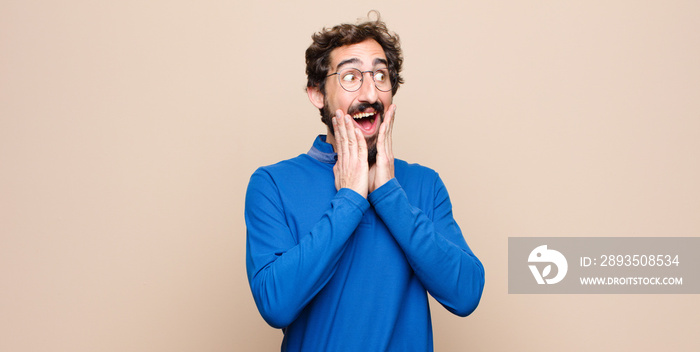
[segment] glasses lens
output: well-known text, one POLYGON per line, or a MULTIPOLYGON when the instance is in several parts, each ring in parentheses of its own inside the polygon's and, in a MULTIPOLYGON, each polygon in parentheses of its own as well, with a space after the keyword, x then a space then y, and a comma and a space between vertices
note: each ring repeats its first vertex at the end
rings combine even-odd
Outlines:
POLYGON ((355 91, 359 89, 362 83, 362 73, 358 69, 351 68, 343 70, 339 73, 339 80, 341 85, 345 90, 350 91, 355 91))
POLYGON ((392 89, 392 85, 388 69, 384 68, 385 69, 380 69, 375 71, 373 76, 375 84, 378 89, 382 91, 388 91, 392 89))

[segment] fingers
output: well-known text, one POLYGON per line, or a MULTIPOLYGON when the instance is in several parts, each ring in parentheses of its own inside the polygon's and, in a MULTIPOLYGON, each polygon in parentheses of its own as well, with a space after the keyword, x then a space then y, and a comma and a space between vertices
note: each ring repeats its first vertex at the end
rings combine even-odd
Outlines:
POLYGON ((357 156, 360 161, 366 161, 367 159, 368 153, 366 141, 362 133, 359 129, 355 129, 355 131, 358 147, 358 154, 357 156))
POLYGON ((350 160, 357 160, 358 156, 358 149, 357 134, 358 130, 354 126, 351 118, 349 115, 345 115, 345 128, 347 136, 347 141, 348 155, 350 160))
POLYGON ((378 152, 382 152, 391 157, 392 156, 392 134, 393 128, 394 114, 396 109, 396 105, 392 104, 389 108, 385 116, 384 120, 380 126, 379 132, 377 140, 377 148, 378 152))
POLYGON ((359 129, 355 127, 351 117, 343 114, 342 110, 338 110, 335 117, 333 119, 333 124, 335 132, 336 146, 336 151, 338 154, 338 159, 344 162, 352 160, 366 160, 366 143, 364 137, 359 129), (365 155, 364 159, 360 156, 364 154, 365 155))
POLYGON ((338 110, 336 113, 335 122, 337 123, 334 125, 336 132, 336 152, 338 155, 338 160, 345 160, 349 154, 348 137, 347 121, 344 119, 342 111, 338 110))
POLYGON ((384 144, 385 136, 385 131, 384 133, 385 128, 385 124, 386 120, 380 125, 379 130, 379 132, 377 137, 376 146, 377 152, 379 153, 383 152, 385 147, 384 148, 385 142, 384 144))
MULTIPOLYGON (((342 117, 342 112, 338 111, 334 117, 332 119, 333 128, 334 132, 335 147, 336 153, 340 154, 342 151, 341 148, 341 141, 339 121, 342 117)), ((338 156, 340 159, 340 155, 338 156)))
POLYGON ((376 163, 373 167, 374 171, 370 181, 370 192, 372 192, 387 182, 394 177, 394 160, 392 148, 392 135, 396 106, 392 104, 387 111, 385 115, 384 120, 380 126, 377 141, 377 154, 376 163))
POLYGON ((381 127, 383 127, 382 130, 384 133, 385 138, 389 139, 390 140, 392 135, 393 129, 394 116, 395 114, 396 106, 392 104, 386 114, 383 122, 381 127))
POLYGON ((388 125, 386 134, 386 138, 387 142, 385 146, 386 147, 387 155, 391 158, 393 158, 393 153, 392 149, 393 143, 393 128, 395 117, 396 105, 392 104, 390 107, 388 114, 387 112, 388 117, 387 119, 388 125))
POLYGON ((335 142, 335 148, 337 155, 337 161, 333 169, 335 180, 336 189, 348 188, 352 189, 364 197, 366 197, 368 190, 368 179, 367 148, 365 139, 360 129, 355 127, 351 117, 338 110, 332 120, 334 130, 335 142))

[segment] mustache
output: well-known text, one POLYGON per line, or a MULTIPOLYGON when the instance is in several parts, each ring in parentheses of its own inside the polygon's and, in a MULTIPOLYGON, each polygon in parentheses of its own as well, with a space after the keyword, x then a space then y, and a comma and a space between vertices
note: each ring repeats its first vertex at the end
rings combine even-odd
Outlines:
POLYGON ((383 119, 384 110, 384 106, 381 101, 377 101, 373 103, 362 103, 352 106, 348 109, 347 114, 352 116, 353 115, 363 112, 368 109, 371 108, 378 113, 381 119, 383 119))

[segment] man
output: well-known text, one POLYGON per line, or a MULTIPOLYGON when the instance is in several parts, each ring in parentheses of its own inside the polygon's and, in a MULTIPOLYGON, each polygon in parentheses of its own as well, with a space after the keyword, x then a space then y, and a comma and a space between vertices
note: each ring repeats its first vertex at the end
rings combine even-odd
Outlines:
POLYGON ((400 72, 403 59, 398 38, 378 19, 356 25, 344 24, 316 33, 306 55, 309 99, 320 111, 329 133, 317 137, 308 153, 254 171, 247 190, 245 216, 247 227, 247 272, 252 293, 261 315, 271 326, 284 329, 282 351, 433 351, 433 342, 427 292, 452 313, 462 316, 470 314, 478 305, 484 285, 484 268, 467 245, 452 214, 449 196, 437 173, 425 167, 394 159, 392 151, 392 130, 396 109, 391 100, 402 82, 400 72))

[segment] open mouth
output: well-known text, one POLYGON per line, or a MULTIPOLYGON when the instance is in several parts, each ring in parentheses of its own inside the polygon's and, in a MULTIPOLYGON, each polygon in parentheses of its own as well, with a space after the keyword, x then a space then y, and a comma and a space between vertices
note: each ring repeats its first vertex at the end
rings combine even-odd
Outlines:
POLYGON ((365 112, 361 113, 357 113, 352 116, 356 125, 360 128, 363 134, 370 135, 374 133, 378 124, 379 117, 378 113, 374 112, 365 112))

